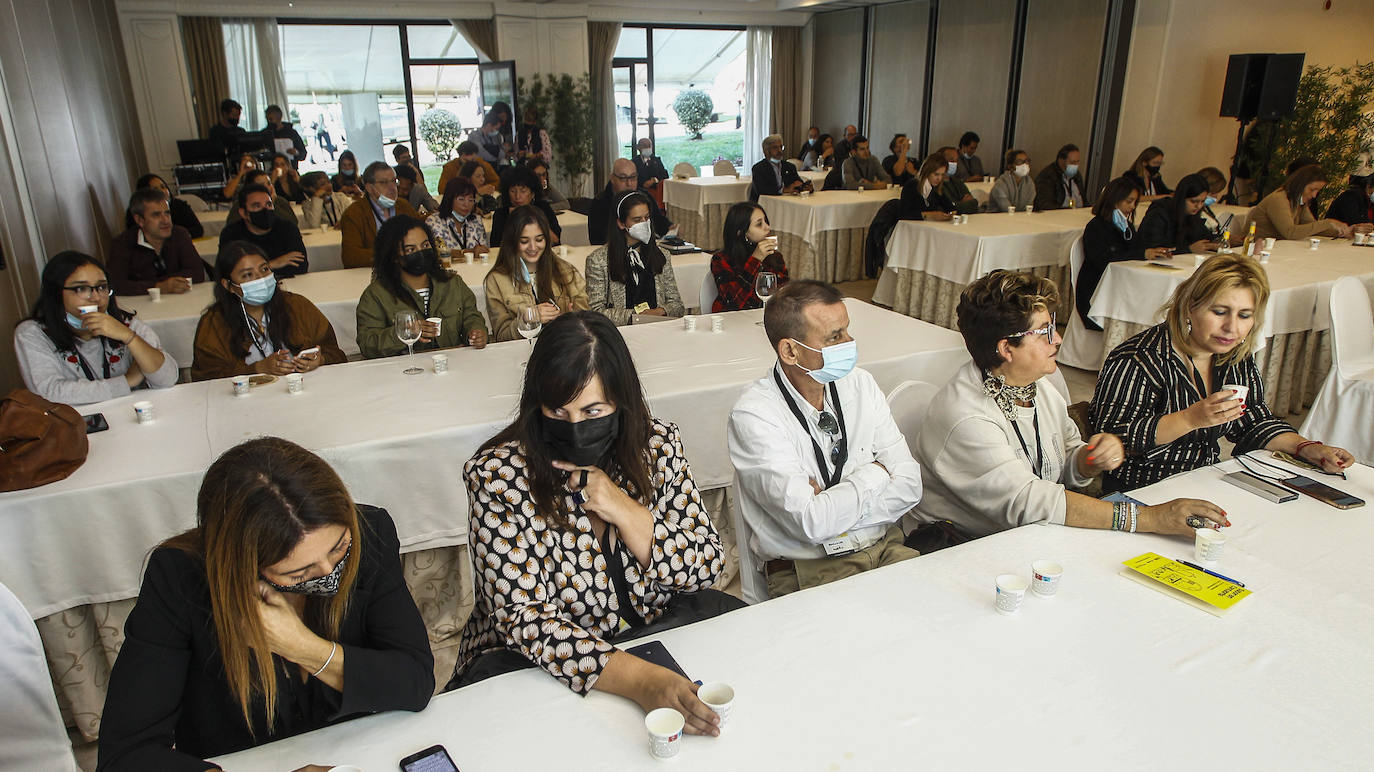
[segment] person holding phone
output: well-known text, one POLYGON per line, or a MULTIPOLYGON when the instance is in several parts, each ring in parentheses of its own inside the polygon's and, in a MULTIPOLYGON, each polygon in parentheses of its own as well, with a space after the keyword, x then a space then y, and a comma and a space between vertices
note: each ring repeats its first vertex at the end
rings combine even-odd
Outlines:
POLYGON ((207 469, 197 497, 196 526, 159 544, 149 555, 138 598, 124 626, 125 640, 112 669, 101 725, 98 771, 207 770, 207 759, 316 729, 350 718, 390 710, 421 711, 434 692, 433 660, 425 625, 404 581, 397 528, 386 510, 354 502, 336 472, 318 456, 282 438, 253 438, 225 452, 207 469))
POLYGON ((19 370, 26 388, 47 400, 72 405, 90 404, 126 395, 138 388, 169 388, 178 381, 178 366, 174 359, 160 348, 159 338, 150 327, 118 307, 103 265, 95 258, 76 251, 63 251, 52 257, 43 269, 39 297, 29 318, 16 325, 14 343, 19 370))
POLYGON ((716 715, 696 695, 696 686, 682 675, 618 649, 616 643, 741 608, 744 602, 710 588, 719 580, 724 557, 717 531, 699 497, 677 427, 650 415, 630 352, 613 322, 598 313, 583 311, 562 315, 544 327, 529 358, 517 417, 464 465, 470 505, 470 542, 476 567, 476 605, 465 627, 450 689, 517 669, 539 665, 579 695, 597 690, 630 698, 646 711, 667 706, 684 714, 688 733, 718 735, 716 715))
POLYGON ((1204 221, 1201 213, 1210 195, 1210 190, 1205 178, 1197 174, 1183 176, 1171 196, 1160 198, 1151 204, 1141 222, 1138 235, 1144 248, 1166 247, 1180 253, 1203 254, 1216 251, 1222 246, 1219 241, 1214 241, 1210 230, 1204 221))
POLYGON ((348 360, 338 345, 335 333, 327 318, 305 297, 279 289, 265 252, 252 242, 236 241, 222 245, 216 261, 215 274, 219 278, 214 289, 214 301, 202 315, 195 334, 191 380, 203 380, 255 373, 282 376, 295 372, 308 373, 325 364, 341 363, 348 360))
POLYGON ((498 342, 519 339, 518 326, 521 309, 532 306, 538 309, 541 324, 547 324, 563 313, 589 308, 586 284, 581 273, 570 263, 557 256, 551 248, 549 226, 541 211, 526 205, 514 210, 506 222, 505 247, 501 249, 496 262, 484 280, 487 309, 493 335, 498 342))
POLYGON ((1270 293, 1266 272, 1254 259, 1233 253, 1210 257, 1192 276, 1177 287, 1168 306, 1165 321, 1121 343, 1105 358, 1090 407, 1089 422, 1095 431, 1118 434, 1128 453, 1120 467, 1107 472, 1103 484, 1104 491, 1127 490, 1155 483, 1171 475, 1219 462, 1221 437, 1235 443, 1234 455, 1257 449, 1285 452, 1336 474, 1355 462, 1349 451, 1300 436, 1290 424, 1274 415, 1264 401, 1264 384, 1253 357, 1270 293))
POLYGON ((473 293, 462 280, 451 275, 440 266, 431 232, 421 220, 398 214, 379 228, 374 247, 373 280, 364 291, 356 307, 357 339, 362 356, 369 359, 403 354, 409 350, 395 334, 394 322, 397 312, 411 309, 421 318, 421 336, 414 345, 414 350, 423 351, 469 345, 478 349, 485 348, 488 338, 487 329, 473 293))
POLYGON ((680 317, 686 313, 670 259, 657 246, 652 219, 654 208, 650 198, 644 192, 632 191, 619 197, 614 208, 615 216, 606 244, 593 250, 586 259, 587 292, 591 310, 603 313, 618 325, 632 324, 636 315, 680 317))
POLYGON ((1133 260, 1150 260, 1167 259, 1172 253, 1172 248, 1166 247, 1147 248, 1134 227, 1134 216, 1140 196, 1140 188, 1134 181, 1123 176, 1110 181, 1093 207, 1093 218, 1085 227, 1082 239, 1084 260, 1077 276, 1073 277, 1075 296, 1075 311, 1088 330, 1101 330, 1100 326, 1088 317, 1092 296, 1110 263, 1133 260))

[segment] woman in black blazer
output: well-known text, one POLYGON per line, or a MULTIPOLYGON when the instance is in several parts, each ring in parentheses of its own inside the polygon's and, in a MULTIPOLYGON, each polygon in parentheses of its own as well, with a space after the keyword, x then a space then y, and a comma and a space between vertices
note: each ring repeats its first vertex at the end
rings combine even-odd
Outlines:
POLYGON ((490 247, 499 247, 507 218, 512 211, 520 206, 527 205, 533 206, 543 213, 549 225, 551 238, 550 246, 555 246, 561 243, 561 228, 549 202, 543 196, 543 186, 533 171, 523 166, 516 166, 506 171, 501 178, 501 205, 493 214, 490 236, 490 247))
POLYGON ((396 529, 385 510, 353 503, 342 481, 321 458, 290 442, 270 437, 248 441, 224 453, 206 472, 197 499, 197 527, 163 543, 151 553, 136 605, 126 621, 124 644, 112 670, 99 739, 99 770, 207 770, 205 759, 311 730, 358 715, 390 710, 423 710, 434 691, 433 660, 424 624, 403 580, 396 529))
POLYGON ((942 153, 929 155, 922 164, 916 178, 912 179, 902 187, 898 216, 899 220, 919 220, 950 221, 957 207, 939 191, 946 178, 947 163, 942 153))
POLYGON ((1374 173, 1367 175, 1351 175, 1349 188, 1338 196, 1328 208, 1325 217, 1339 221, 1347 225, 1355 226, 1354 232, 1370 232, 1370 223, 1374 223, 1374 173))
POLYGON ((1144 247, 1167 247, 1179 253, 1200 254, 1218 249, 1219 243, 1211 239, 1212 235, 1200 214, 1209 194, 1208 184, 1201 175, 1191 174, 1182 178, 1172 196, 1152 203, 1142 220, 1139 231, 1144 247))
POLYGON ((1141 201, 1155 201, 1169 196, 1172 192, 1162 179, 1161 170, 1164 154, 1160 147, 1150 146, 1143 150, 1129 168, 1122 176, 1135 183, 1141 191, 1141 201))
POLYGON ((1111 181, 1093 207, 1094 216, 1085 228, 1083 236, 1084 261, 1078 275, 1073 278, 1076 311, 1085 327, 1090 330, 1102 330, 1088 316, 1092 296, 1108 266, 1119 261, 1168 258, 1170 252, 1164 248, 1146 248, 1134 227, 1133 221, 1141 190, 1133 181, 1123 176, 1111 181))

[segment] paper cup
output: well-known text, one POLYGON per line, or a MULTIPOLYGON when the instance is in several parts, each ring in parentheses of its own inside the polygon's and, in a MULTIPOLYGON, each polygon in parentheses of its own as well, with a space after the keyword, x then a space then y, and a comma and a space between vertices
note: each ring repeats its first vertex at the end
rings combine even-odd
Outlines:
POLYGON ((84 305, 82 306, 78 306, 78 314, 81 315, 98 311, 98 305, 84 305))
POLYGON ((564 244, 559 244, 559 257, 566 260, 568 253, 568 247, 564 244))
POLYGON ((151 301, 155 303, 161 301, 161 290, 156 287, 151 287, 146 291, 151 301))
POLYGON ((1195 528, 1195 559, 1200 562, 1214 563, 1220 560, 1228 537, 1225 533, 1206 527, 1195 528))
POLYGON ((1271 252, 1268 250, 1262 250, 1259 254, 1259 261, 1261 265, 1267 265, 1271 258, 1271 252))
MULTIPOLYGON (((688 315, 683 318, 683 327, 685 331, 692 332, 696 330, 697 326, 697 317, 688 315)), ((707 309, 703 309, 704 312, 707 309)))
POLYGON ((645 718, 645 726, 649 736, 649 750, 654 759, 670 759, 676 757, 680 751, 685 720, 681 713, 671 708, 658 708, 648 713, 645 718))
POLYGON ((1031 213, 1035 210, 1034 209, 1033 205, 1026 205, 1024 209, 1026 213, 1031 213))
POLYGON ((1365 245, 1367 242, 1368 234, 1362 233, 1356 233, 1353 237, 1353 243, 1356 245, 1365 245))
POLYGON ((1239 400, 1242 404, 1246 403, 1249 391, 1249 387, 1244 385, 1234 384, 1224 384, 1222 387, 1223 390, 1234 390, 1236 393, 1234 399, 1239 400))
POLYGON ((448 361, 448 356, 444 354, 434 354, 432 358, 434 374, 446 374, 449 368, 448 361))
POLYGON ((1004 614, 1012 614, 1018 611, 1030 582, 1025 577, 1013 574, 1004 574, 998 576, 996 580, 996 599, 995 604, 998 612, 1004 614))
POLYGON ((733 702, 735 698, 735 690, 727 684, 722 682, 710 682, 699 687, 697 697, 719 716, 718 730, 724 731, 733 708, 733 702))
POLYGON ((1309 241, 1309 249, 1315 252, 1319 248, 1321 239, 1317 238, 1310 238, 1309 241))
POLYGON ((292 373, 285 376, 285 381, 288 393, 293 395, 298 394, 303 392, 303 375, 300 373, 292 373))
POLYGON ((250 388, 250 383, 249 376, 245 375, 240 375, 232 377, 232 382, 233 392, 235 396, 244 396, 249 394, 250 388))
POLYGON ((1267 237, 1263 239, 1263 248, 1266 250, 1271 250, 1275 247, 1276 239, 1272 237, 1267 237))
POLYGON ((1016 210, 1016 206, 1008 206, 1006 210, 1008 214, 1014 214, 1016 210))
POLYGON ((1033 580, 1030 587, 1034 593, 1042 597, 1053 597, 1057 592, 1063 572, 1062 565, 1056 562, 1047 560, 1037 560, 1032 563, 1033 580))
POLYGON ((140 401, 133 404, 133 408, 136 415, 136 419, 139 424, 145 424, 154 421, 154 407, 152 402, 148 401, 140 401))
POLYGON ((467 265, 472 265, 474 261, 474 252, 471 250, 465 250, 461 252, 463 257, 464 261, 467 265))
POLYGON ((711 323, 711 331, 714 333, 718 333, 723 332, 724 324, 724 319, 718 315, 713 317, 711 323))
POLYGON ((435 337, 437 338, 441 332, 442 326, 442 318, 438 317, 430 317, 424 320, 435 325, 437 329, 436 330, 435 337))

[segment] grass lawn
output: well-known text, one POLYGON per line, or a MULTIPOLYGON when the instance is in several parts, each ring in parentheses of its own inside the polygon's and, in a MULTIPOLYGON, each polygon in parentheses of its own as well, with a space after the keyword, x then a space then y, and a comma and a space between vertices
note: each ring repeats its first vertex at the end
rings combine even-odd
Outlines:
POLYGON ((685 162, 695 167, 709 166, 719 159, 729 160, 737 166, 742 163, 743 131, 732 131, 708 133, 700 140, 692 140, 685 137, 658 137, 656 143, 656 152, 662 159, 667 170, 671 172, 676 164, 685 162))

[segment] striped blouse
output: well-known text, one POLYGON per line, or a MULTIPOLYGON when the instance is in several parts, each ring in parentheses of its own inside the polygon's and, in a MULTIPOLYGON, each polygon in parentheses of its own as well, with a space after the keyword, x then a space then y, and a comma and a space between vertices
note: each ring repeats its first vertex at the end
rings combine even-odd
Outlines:
POLYGON ((1212 381, 1214 392, 1224 384, 1247 385, 1250 390, 1243 416, 1226 424, 1194 430, 1166 444, 1157 445, 1154 438, 1159 421, 1164 415, 1182 410, 1203 398, 1187 365, 1174 353, 1167 324, 1158 324, 1119 344, 1108 356, 1099 375, 1089 414, 1090 431, 1118 434, 1127 452, 1123 465, 1104 476, 1104 490, 1127 490, 1152 484, 1171 475, 1213 464, 1220 460, 1219 438, 1224 437, 1236 444, 1237 454, 1264 447, 1278 435, 1295 431, 1291 425, 1273 415, 1264 400, 1262 379, 1252 356, 1216 369, 1212 381))

